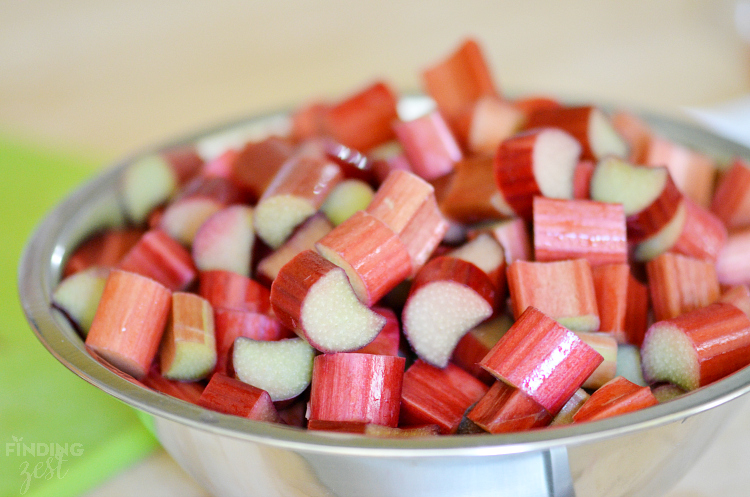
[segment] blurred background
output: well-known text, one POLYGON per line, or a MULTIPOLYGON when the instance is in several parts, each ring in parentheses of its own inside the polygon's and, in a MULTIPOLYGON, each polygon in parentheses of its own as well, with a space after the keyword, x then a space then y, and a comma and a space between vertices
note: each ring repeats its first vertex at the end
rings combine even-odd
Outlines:
MULTIPOLYGON (((201 1, 131 0, 127 2, 93 0, 37 1, 0 0, 0 138, 5 147, 16 144, 64 154, 69 165, 79 159, 95 169, 140 149, 210 126, 252 114, 290 108, 317 97, 339 97, 381 77, 403 91, 420 90, 420 70, 447 55, 466 37, 473 37, 481 43, 503 91, 512 95, 536 93, 621 104, 684 119, 686 107, 710 107, 738 100, 750 92, 750 6, 734 0, 631 0, 627 2, 470 0, 451 2, 408 1, 354 2, 349 0, 201 1)), ((750 448, 736 432, 750 433, 750 416, 738 417, 670 497, 745 495, 750 476, 738 465, 750 455, 750 448)), ((102 472, 92 482, 89 497, 125 495, 204 495, 164 452, 158 450, 135 465, 102 472)), ((15 272, 16 256, 2 262, 15 272)), ((17 237, 24 241, 37 218, 17 237)), ((12 401, 20 405, 29 400, 22 395, 12 401)))

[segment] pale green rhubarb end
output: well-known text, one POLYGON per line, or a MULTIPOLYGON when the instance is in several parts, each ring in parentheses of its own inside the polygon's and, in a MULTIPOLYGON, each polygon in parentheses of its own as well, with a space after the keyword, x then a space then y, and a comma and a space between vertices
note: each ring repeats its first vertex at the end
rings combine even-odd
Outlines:
POLYGON ((691 340, 678 328, 668 323, 663 322, 654 324, 648 332, 641 349, 641 358, 644 378, 647 382, 652 383, 663 381, 674 384, 688 391, 698 388, 700 379, 697 353, 691 340))

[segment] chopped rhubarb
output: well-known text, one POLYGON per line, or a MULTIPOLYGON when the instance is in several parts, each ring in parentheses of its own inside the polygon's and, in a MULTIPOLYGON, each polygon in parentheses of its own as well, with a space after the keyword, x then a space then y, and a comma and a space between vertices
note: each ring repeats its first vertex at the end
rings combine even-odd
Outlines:
POLYGON ((531 262, 518 260, 509 266, 507 274, 510 297, 514 316, 518 319, 528 307, 534 307, 556 320, 569 329, 577 331, 595 331, 599 329, 600 322, 593 279, 589 262, 583 258, 565 261, 549 262, 531 262))
POLYGON ((261 141, 255 142, 248 142, 237 154, 231 164, 231 179, 239 186, 250 194, 253 199, 259 199, 283 164, 293 156, 294 148, 287 140, 271 136, 261 141))
POLYGON ((721 176, 716 186, 710 207, 711 211, 724 222, 727 228, 741 228, 750 226, 750 164, 741 158, 736 157, 729 168, 721 176))
POLYGON ((640 350, 640 346, 629 344, 619 344, 617 352, 617 361, 616 376, 622 376, 634 383, 641 386, 646 386, 647 384, 643 377, 640 350))
POLYGON ((716 270, 719 281, 722 285, 750 284, 750 259, 747 254, 750 254, 750 229, 744 229, 728 235, 725 245, 719 255, 716 262, 716 270))
POLYGON ((524 220, 520 218, 515 218, 504 220, 492 225, 488 228, 493 237, 500 243, 504 251, 506 262, 509 265, 518 260, 528 261, 532 260, 532 248, 529 231, 524 220))
POLYGON ((205 386, 203 382, 190 382, 169 380, 160 374, 157 367, 152 367, 146 376, 142 380, 144 385, 154 390, 164 394, 193 404, 197 404, 205 386))
POLYGON ((186 381, 195 381, 203 378, 213 371, 217 360, 213 309, 207 300, 195 294, 183 292, 173 292, 170 318, 162 338, 159 353, 161 374, 168 379, 186 381))
POLYGON ((515 388, 501 381, 496 381, 489 390, 470 410, 467 415, 468 419, 486 431, 493 434, 523 431, 548 425, 552 419, 549 412, 520 389, 515 388))
POLYGON ((62 312, 73 324, 83 337, 87 335, 90 328, 104 289, 110 269, 105 267, 92 266, 66 277, 57 285, 52 294, 51 299, 52 306, 62 312))
POLYGON ((412 274, 411 259, 406 247, 396 233, 380 219, 364 211, 360 211, 335 228, 315 244, 315 248, 323 257, 344 269, 357 296, 369 308, 376 303, 387 293, 412 274))
POLYGON ((332 223, 337 226, 345 221, 358 211, 366 209, 374 196, 374 192, 368 183, 357 179, 346 179, 335 186, 326 199, 321 209, 332 223))
POLYGON ((92 235, 78 245, 65 262, 63 278, 93 266, 111 267, 116 266, 124 255, 138 242, 144 231, 138 228, 114 228, 92 235))
POLYGON ((142 379, 148 371, 158 351, 159 345, 168 319, 172 301, 170 290, 156 281, 138 274, 120 270, 112 270, 105 285, 97 311, 86 339, 86 346, 118 369, 137 379, 142 379))
POLYGON ((603 360, 602 356, 583 341, 574 333, 533 307, 529 307, 495 345, 479 364, 498 379, 520 389, 554 416, 590 376, 603 360))
POLYGON ((331 160, 339 165, 342 169, 342 173, 346 179, 356 179, 371 184, 374 179, 374 159, 354 148, 345 145, 328 136, 324 136, 309 140, 300 144, 300 153, 305 154, 317 155, 331 160))
POLYGON ((492 155, 502 141, 510 137, 522 128, 525 120, 525 114, 511 102, 494 96, 487 95, 479 99, 460 116, 453 121, 453 128, 457 138, 471 154, 483 154, 492 155))
POLYGON ((405 359, 400 357, 357 353, 321 354, 315 358, 313 366, 309 416, 309 420, 348 421, 371 423, 393 427, 398 425, 405 359))
POLYGON ((656 322, 648 329, 641 350, 644 379, 649 382, 666 381, 677 385, 687 390, 692 390, 722 378, 746 366, 750 361, 750 319, 739 309, 733 305, 724 303, 715 303, 681 315, 672 319, 656 322))
POLYGON ((650 305, 649 290, 647 286, 634 277, 631 272, 628 280, 627 289, 627 299, 625 323, 626 342, 640 347, 646 332, 649 322, 649 313, 650 305))
POLYGON ((204 166, 204 161, 193 144, 182 145, 174 146, 161 152, 160 155, 171 167, 175 173, 179 185, 183 185, 192 179, 201 172, 204 166))
POLYGON ((616 377, 595 391, 584 403, 573 416, 574 422, 594 421, 639 410, 659 403, 648 387, 639 386, 622 377, 616 377))
POLYGON ((444 215, 452 220, 464 223, 469 223, 502 218, 505 213, 498 210, 492 200, 498 192, 494 180, 494 168, 492 156, 474 156, 461 160, 455 164, 455 172, 450 178, 446 188, 440 198, 439 203, 440 208, 444 215))
POLYGON ((678 204, 673 216, 667 221, 654 234, 639 242, 630 244, 631 248, 632 259, 638 262, 644 262, 654 258, 663 253, 673 248, 681 236, 685 231, 685 224, 687 221, 687 199, 683 198, 678 204))
POLYGON ((158 206, 166 203, 177 191, 179 184, 177 173, 163 157, 155 154, 149 154, 133 162, 123 170, 119 184, 119 195, 126 215, 135 225, 141 225, 145 223, 150 213, 158 206))
POLYGON ((717 302, 731 303, 737 307, 750 317, 750 288, 746 285, 733 285, 723 291, 717 302))
POLYGON ((612 124, 621 137, 627 142, 630 152, 627 159, 637 164, 644 164, 652 134, 650 126, 638 116, 626 111, 616 111, 611 117, 612 124))
POLYGON ((626 263, 603 265, 592 267, 592 274, 600 320, 599 331, 608 333, 619 343, 627 342, 626 326, 628 299, 628 285, 631 277, 630 266, 626 263))
POLYGON ((573 423, 573 417, 575 414, 590 396, 583 388, 577 390, 574 394, 562 408, 550 423, 550 426, 560 425, 564 425, 573 423))
POLYGON ((233 166, 238 154, 236 150, 230 148, 222 153, 222 154, 208 161, 201 170, 201 175, 207 177, 220 177, 230 179, 232 179, 233 170, 233 166))
POLYGON ((581 146, 573 137, 560 129, 552 128, 540 128, 517 134, 503 141, 494 157, 495 179, 502 196, 517 215, 527 220, 532 218, 532 198, 541 195, 553 198, 572 198, 574 174, 580 156, 581 146))
POLYGON ((356 350, 371 342, 385 325, 386 319, 360 302, 351 286, 344 270, 332 263, 313 251, 309 250, 299 254, 281 269, 271 288, 271 302, 274 313, 283 324, 307 340, 315 348, 324 352, 342 352, 356 350))
POLYGON ((355 351, 359 353, 382 355, 390 355, 395 356, 399 355, 400 345, 400 334, 401 330, 398 318, 395 312, 391 309, 387 307, 373 307, 372 310, 386 318, 386 322, 383 328, 378 334, 374 340, 365 346, 355 351))
POLYGON ((592 267, 604 264, 619 264, 627 262, 627 238, 625 217, 622 205, 586 200, 567 200, 536 197, 533 200, 533 232, 535 260, 539 262, 581 258, 588 260, 592 267))
POLYGON ((417 359, 406 371, 403 376, 400 420, 398 425, 403 426, 430 424, 438 424, 441 434, 455 433, 469 408, 485 395, 489 388, 483 383, 455 365, 450 363, 443 369, 437 368, 417 359))
POLYGON ((459 247, 448 252, 445 255, 463 260, 472 263, 487 274, 495 287, 496 293, 496 301, 495 306, 499 305, 506 295, 506 266, 504 252, 502 247, 497 240, 488 233, 481 233, 459 247))
POLYGON ((596 165, 593 161, 587 160, 580 160, 574 171, 573 186, 574 191, 573 198, 576 199, 590 199, 590 189, 591 181, 596 165))
POLYGON ((564 106, 556 99, 548 96, 536 95, 529 95, 517 99, 513 102, 514 106, 524 114, 526 121, 533 112, 545 109, 557 109, 564 106))
POLYGON ((615 377, 616 375, 618 352, 618 344, 616 340, 608 334, 599 332, 575 332, 578 337, 597 352, 603 357, 603 361, 586 380, 583 384, 581 388, 592 389, 597 389, 615 377))
POLYGON ((251 259, 255 237, 253 226, 253 209, 249 206, 237 204, 225 208, 210 216, 201 226, 196 233, 192 245, 192 251, 193 259, 198 270, 202 271, 221 270, 231 271, 246 276, 250 276, 251 259))
POLYGON ((214 309, 226 308, 265 313, 270 310, 270 291, 265 286, 238 273, 223 270, 201 271, 199 278, 199 286, 198 293, 209 301, 214 309))
POLYGON ((674 244, 669 250, 675 252, 695 258, 704 259, 715 262, 725 243, 728 235, 726 227, 720 219, 709 211, 686 197, 684 203, 686 212, 682 232, 674 244))
POLYGON ((340 166, 329 160, 301 155, 297 155, 283 164, 255 207, 255 226, 258 236, 272 248, 278 248, 292 233, 295 228, 316 212, 320 208, 331 189, 343 178, 340 166))
POLYGON ((280 422, 278 413, 268 393, 260 389, 221 374, 214 374, 199 399, 198 405, 211 410, 226 414, 247 418, 252 420, 270 422, 280 422))
POLYGON ((417 274, 412 285, 407 301, 402 313, 403 331, 413 350, 424 361, 438 367, 445 367, 461 337, 478 324, 492 315, 495 302, 495 288, 487 274, 473 264, 453 257, 442 256, 431 260, 417 274))
POLYGON ((719 298, 720 292, 719 282, 714 265, 710 262, 671 253, 665 253, 649 261, 646 265, 651 299, 654 315, 656 321, 673 318, 697 308, 705 306, 714 302, 719 298))
POLYGON ((215 335, 217 359, 215 368, 215 372, 227 374, 231 366, 232 348, 236 339, 240 337, 244 337, 256 340, 273 341, 295 336, 293 332, 284 327, 278 319, 269 315, 242 309, 216 308, 214 312, 215 335))
POLYGON ((488 385, 494 383, 495 379, 478 364, 487 354, 512 324, 512 319, 503 313, 493 318, 483 322, 473 328, 460 339, 452 354, 451 361, 488 385))
POLYGON ((121 260, 117 267, 122 270, 137 273, 155 280, 173 291, 179 291, 187 289, 194 281, 197 275, 190 253, 178 242, 163 231, 155 229, 144 233, 141 238, 121 260))
POLYGON ((291 127, 291 136, 295 141, 300 142, 325 135, 325 118, 331 106, 329 103, 314 101, 303 106, 292 113, 291 118, 292 122, 291 127))
POLYGON ((421 117, 408 121, 397 121, 393 126, 394 131, 403 148, 404 153, 410 164, 413 172, 428 181, 441 177, 453 171, 455 163, 464 157, 455 138, 442 117, 438 111, 434 111, 421 117))

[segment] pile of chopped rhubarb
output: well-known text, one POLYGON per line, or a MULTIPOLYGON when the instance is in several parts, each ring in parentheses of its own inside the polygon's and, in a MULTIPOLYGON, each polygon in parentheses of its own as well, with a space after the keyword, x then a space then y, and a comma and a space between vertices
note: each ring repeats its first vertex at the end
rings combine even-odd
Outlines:
POLYGON ((118 192, 127 223, 92 235, 69 254, 52 302, 79 330, 91 355, 121 376, 141 386, 221 413, 303 428, 393 437, 512 432, 600 419, 652 406, 724 378, 750 364, 750 165, 740 158, 723 168, 710 157, 658 134, 646 122, 627 112, 608 113, 595 105, 570 106, 546 96, 504 97, 478 44, 470 39, 421 72, 428 104, 419 115, 404 116, 397 93, 382 80, 338 101, 313 101, 289 115, 287 128, 207 152, 193 143, 139 158, 123 170, 118 192))

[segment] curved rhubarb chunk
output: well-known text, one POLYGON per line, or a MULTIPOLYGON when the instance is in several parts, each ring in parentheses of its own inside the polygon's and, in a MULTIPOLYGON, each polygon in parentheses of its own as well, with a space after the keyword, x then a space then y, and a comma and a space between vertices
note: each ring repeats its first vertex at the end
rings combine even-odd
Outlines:
POLYGON ((138 274, 120 270, 112 270, 107 279, 97 311, 86 339, 86 346, 121 371, 137 379, 142 379, 149 370, 157 352, 168 319, 172 301, 170 290, 156 281, 138 274))
POLYGON ((79 244, 65 262, 63 274, 64 278, 93 266, 112 267, 117 265, 122 258, 138 241, 145 232, 139 228, 114 228, 92 235, 79 244))
POLYGON ((563 406, 602 362, 603 357, 574 333, 533 307, 529 307, 503 336, 480 363, 483 368, 498 379, 518 388, 546 409, 551 415, 556 415, 563 406))
POLYGON ((657 400, 652 393, 650 388, 637 385, 622 377, 616 377, 596 390, 584 403, 573 416, 573 422, 593 421, 638 410, 658 404, 657 400))
POLYGON ((497 219, 504 217, 504 213, 499 211, 492 202, 492 197, 498 193, 494 180, 494 168, 492 156, 472 156, 457 162, 454 168, 454 173, 450 178, 446 187, 440 198, 439 205, 442 212, 449 218, 457 222, 468 223, 497 219))
POLYGON ((157 207, 167 202, 176 192, 178 188, 179 180, 176 172, 165 158, 155 154, 142 157, 130 164, 122 173, 119 184, 119 193, 126 215, 134 224, 139 225, 144 224, 150 213, 157 207))
POLYGON ((358 211, 366 209, 374 196, 374 192, 371 186, 367 183, 358 179, 345 179, 334 187, 321 207, 321 211, 325 214, 334 226, 338 226, 351 217, 358 211))
POLYGON ((281 269, 271 288, 271 303, 274 312, 283 324, 307 340, 315 348, 324 352, 342 352, 356 350, 371 342, 385 325, 386 319, 360 302, 351 286, 344 270, 330 262, 315 252, 308 250, 299 254, 281 269))
POLYGON ((165 232, 158 229, 147 231, 120 261, 118 269, 137 273, 156 280, 173 291, 179 291, 188 288, 193 282, 197 275, 190 253, 178 242, 172 238, 165 232))
POLYGON ((685 207, 685 221, 679 237, 669 250, 688 256, 715 262, 726 242, 728 235, 727 228, 719 218, 706 209, 686 197, 684 201, 685 207))
POLYGON ((692 390, 722 378, 750 364, 750 319, 739 309, 732 304, 716 303, 681 315, 672 319, 656 322, 648 329, 641 348, 641 353, 644 379, 649 382, 666 381, 677 385, 686 390, 692 390))
POLYGON ((454 132, 461 143, 473 154, 493 154, 501 142, 519 131, 523 126, 526 115, 511 102, 495 96, 486 95, 480 98, 465 111, 453 124, 454 132))
POLYGON ((192 245, 192 255, 196 266, 200 271, 219 270, 225 270, 249 276, 255 235, 253 228, 253 209, 245 205, 231 205, 211 215, 200 227, 196 233, 192 245))
POLYGON ((740 228, 750 226, 750 164, 737 156, 732 163, 731 167, 722 175, 717 183, 709 209, 729 228, 740 228))
POLYGON ((294 337, 295 334, 282 325, 276 317, 242 309, 216 308, 214 312, 215 334, 217 357, 215 372, 227 374, 231 367, 232 348, 236 339, 240 337, 245 337, 256 340, 273 341, 294 337))
POLYGON ((198 400, 198 405, 208 409, 226 414, 238 416, 253 420, 271 422, 280 422, 278 413, 268 393, 260 389, 221 374, 214 374, 198 400))
POLYGON ((393 126, 394 131, 403 148, 404 153, 410 164, 413 172, 426 180, 430 181, 445 175, 453 171, 455 163, 463 158, 462 152, 452 133, 439 112, 433 112, 409 121, 397 121, 393 126))
POLYGON ((105 267, 92 266, 64 278, 57 286, 51 296, 51 302, 53 307, 61 311, 74 325, 85 338, 90 328, 103 292, 110 269, 105 267))
POLYGON ((223 308, 235 309, 261 313, 267 313, 270 309, 270 290, 254 280, 235 272, 223 270, 212 270, 200 272, 198 293, 209 301, 214 309, 223 308))
POLYGON ((665 253, 649 261, 646 265, 651 299, 655 320, 659 321, 672 318, 689 311, 714 303, 720 297, 720 287, 715 267, 711 262, 671 253, 665 253))
POLYGON ((509 329, 513 322, 509 315, 501 314, 486 321, 473 328, 459 340, 452 354, 451 361, 488 385, 492 385, 496 380, 483 369, 478 364, 487 354, 497 342, 502 335, 509 329))
POLYGON ((616 339, 606 333, 594 332, 575 332, 578 337, 602 356, 603 360, 593 373, 587 379, 582 386, 582 388, 591 389, 596 389, 613 379, 616 375, 618 352, 618 344, 616 339))
POLYGON ((405 359, 400 357, 354 353, 321 354, 314 359, 310 399, 309 420, 317 420, 372 423, 392 427, 398 425, 405 359))
POLYGON ((294 148, 287 140, 272 136, 258 142, 250 142, 238 151, 231 164, 230 178, 239 186, 250 193, 253 199, 259 199, 283 164, 293 155, 294 148))
POLYGON ((747 255, 750 253, 750 229, 745 229, 730 234, 727 238, 725 245, 719 255, 716 262, 716 268, 717 276, 721 284, 725 285, 746 284, 750 283, 750 266, 747 255))
POLYGON ((400 336, 401 330, 398 318, 394 311, 387 307, 373 307, 372 310, 386 318, 386 324, 373 341, 354 352, 370 354, 399 356, 400 347, 400 336))
POLYGON ((402 315, 404 334, 415 352, 423 361, 438 367, 446 366, 457 343, 469 330, 492 315, 495 298, 495 287, 487 275, 473 264, 453 257, 441 256, 432 260, 417 273, 408 296, 402 315))
POLYGON ((467 418, 486 431, 493 434, 523 431, 548 425, 552 419, 551 415, 540 405, 522 391, 511 386, 501 381, 496 381, 488 391, 467 414, 467 418))
POLYGON ((172 297, 171 315, 162 339, 159 352, 161 374, 168 379, 186 381, 195 381, 203 378, 213 371, 217 360, 213 309, 207 300, 195 294, 184 292, 173 292, 172 297))

